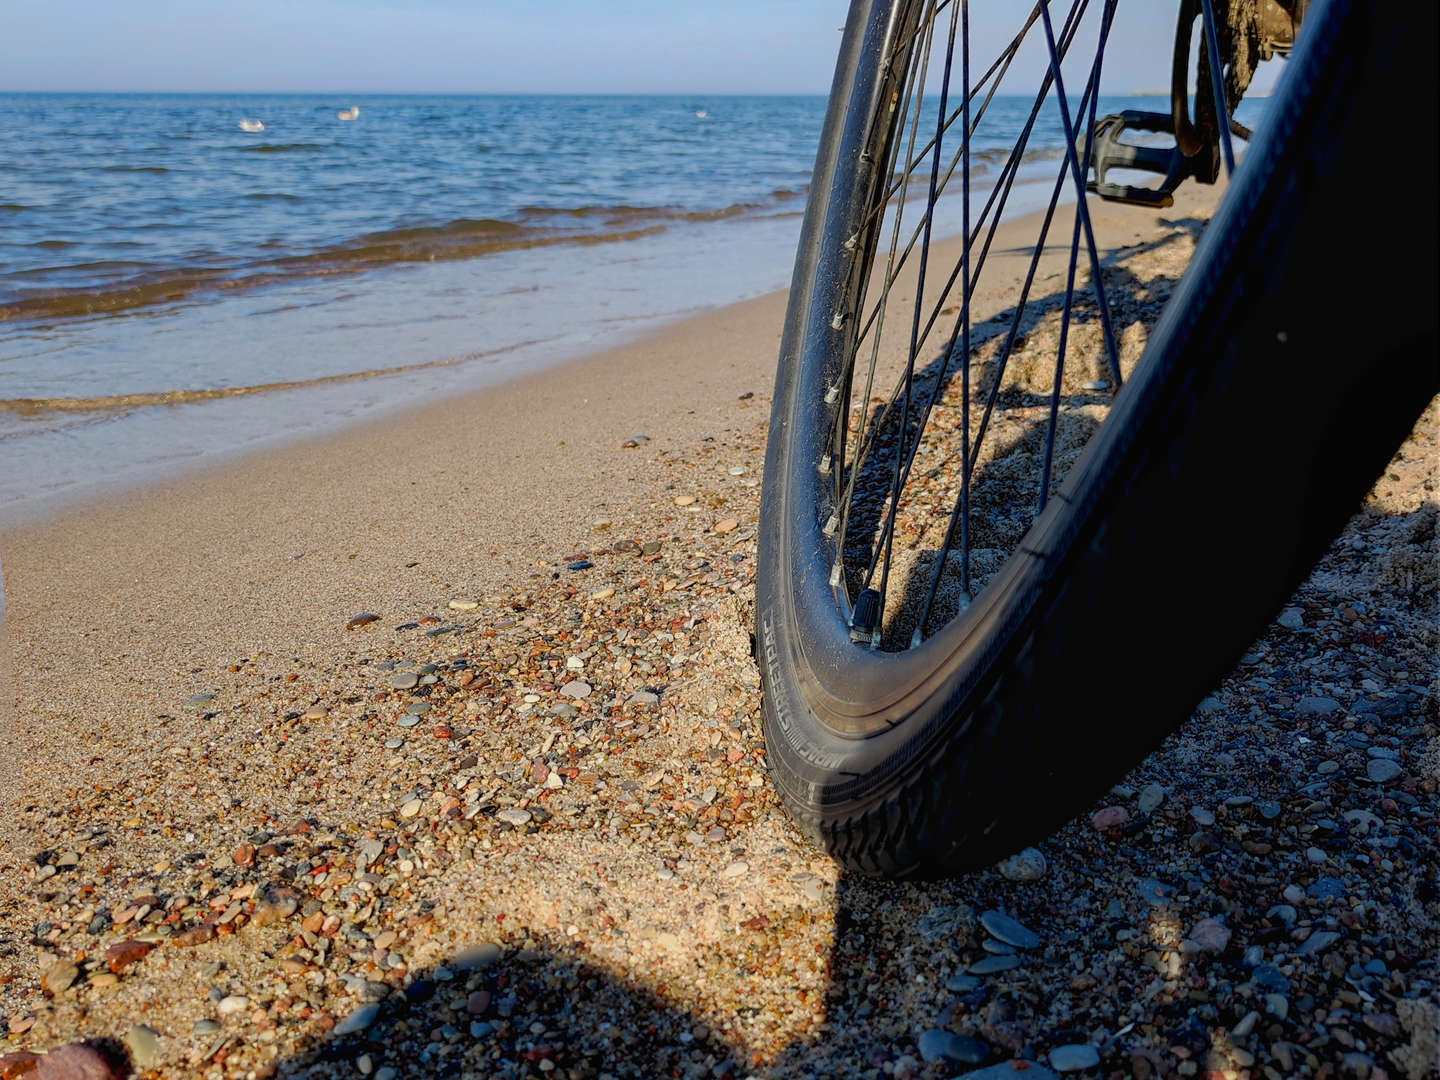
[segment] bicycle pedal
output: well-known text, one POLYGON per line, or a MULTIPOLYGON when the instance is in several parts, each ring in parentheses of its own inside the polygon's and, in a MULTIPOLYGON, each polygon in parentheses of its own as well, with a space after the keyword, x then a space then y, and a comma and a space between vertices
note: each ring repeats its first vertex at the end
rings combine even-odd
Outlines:
POLYGON ((1121 136, 1129 131, 1174 136, 1174 121, 1170 115, 1136 110, 1125 110, 1097 120, 1091 133, 1091 151, 1089 165, 1094 171, 1094 179, 1087 182, 1087 190, 1108 201, 1154 208, 1165 208, 1173 205, 1173 191, 1186 179, 1192 177, 1207 183, 1215 181, 1209 155, 1203 153, 1187 158, 1178 146, 1146 146, 1121 141, 1121 136), (1157 188, 1111 182, 1106 178, 1111 169, 1135 170, 1152 173, 1164 177, 1157 188))
POLYGON ((881 612, 881 598, 878 590, 867 588, 862 591, 854 605, 850 626, 850 639, 857 644, 872 645, 878 643, 878 631, 881 612))

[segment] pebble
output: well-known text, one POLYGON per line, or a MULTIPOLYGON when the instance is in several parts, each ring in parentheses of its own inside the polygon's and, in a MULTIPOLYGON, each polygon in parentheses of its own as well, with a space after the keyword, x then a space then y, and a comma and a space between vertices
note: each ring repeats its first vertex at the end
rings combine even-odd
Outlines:
POLYGON ((967 993, 980 987, 982 983, 980 979, 972 975, 960 973, 950 976, 945 985, 947 990, 958 993, 967 993))
POLYGON ((1296 715, 1309 716, 1320 716, 1331 715, 1342 712, 1343 708, 1339 702, 1332 698, 1324 696, 1307 696, 1300 699, 1295 706, 1296 715))
POLYGON ((221 1024, 214 1020, 206 1018, 198 1021, 193 1025, 192 1032, 195 1034, 204 1036, 217 1034, 223 1029, 221 1024))
POLYGON ((374 613, 368 612, 360 612, 348 621, 345 626, 346 631, 353 630, 365 625, 378 621, 380 616, 374 613))
POLYGON ((39 1059, 29 1076, 30 1080, 116 1080, 117 1075, 103 1055, 89 1046, 74 1044, 54 1049, 39 1059))
POLYGON ((1228 946, 1232 932, 1219 917, 1207 917, 1194 924, 1186 938, 1192 942, 1202 951, 1220 953, 1228 946))
POLYGON ((486 942, 462 949, 454 957, 450 966, 458 971, 468 971, 483 970, 493 965, 501 957, 501 950, 498 944, 486 942))
POLYGON ((1315 955, 1328 948, 1340 939, 1342 935, 1338 932, 1326 931, 1315 931, 1304 941, 1296 951, 1297 955, 1306 956, 1315 955))
POLYGON ((403 690, 413 688, 419 683, 420 676, 416 673, 412 671, 410 672, 404 672, 391 676, 389 680, 389 685, 393 688, 403 690))
POLYGON ((1214 813, 1207 809, 1199 807, 1192 807, 1188 815, 1198 824, 1203 827, 1209 827, 1214 825, 1216 819, 1214 813))
POLYGON ((137 1024, 130 1027, 126 1033, 124 1041, 131 1055, 133 1063, 142 1070, 152 1068, 160 1062, 161 1050, 158 1032, 148 1026, 137 1024))
POLYGON ((965 1073, 965 1080, 1058 1080, 1058 1074, 1038 1063, 1022 1059, 1015 1059, 965 1073))
POLYGON ((1096 379, 1082 383, 1081 389, 1088 392, 1100 392, 1109 389, 1110 385, 1109 381, 1104 379, 1096 379))
POLYGON ((625 702, 629 704, 652 705, 657 705, 660 700, 659 695, 649 691, 639 691, 630 695, 625 702))
POLYGON ((560 689, 561 694, 578 700, 586 698, 591 694, 593 689, 590 684, 582 680, 576 679, 565 683, 560 689))
POLYGON ((1305 626, 1302 610, 1296 608, 1285 608, 1276 621, 1279 626, 1292 630, 1303 630, 1305 626))
POLYGON ((237 1014, 246 1010, 250 1007, 250 1000, 248 996, 240 995, 228 995, 221 998, 217 1004, 217 1011, 223 1015, 230 1015, 237 1014))
POLYGON ((722 878, 736 878, 742 876, 747 873, 749 868, 748 863, 741 861, 735 861, 724 867, 721 871, 722 878))
POLYGON ((989 956, 969 965, 966 969, 968 973, 976 976, 993 974, 1011 970, 1019 966, 1021 961, 1018 955, 1003 955, 989 956))
POLYGON ((420 720, 420 716, 412 713, 401 714, 397 721, 397 725, 403 728, 412 728, 419 724, 420 720))
POLYGON ((933 1028, 923 1032, 916 1042, 922 1059, 926 1062, 953 1061, 969 1064, 982 1064, 989 1056, 989 1047, 973 1037, 963 1036, 944 1029, 933 1028))
POLYGON ((1040 936, 1012 918, 994 910, 987 910, 981 914, 980 921, 985 930, 998 940, 1022 949, 1036 949, 1042 944, 1040 936))
POLYGON ((697 501, 694 495, 681 495, 674 498, 674 504, 678 507, 684 507, 692 505, 697 501))
POLYGON ((477 600, 469 598, 456 598, 448 601, 447 606, 449 609, 462 612, 475 610, 479 605, 477 600))
POLYGON ((1366 771, 1369 779, 1377 783, 1387 783, 1404 775, 1405 769, 1394 761, 1381 758, 1373 758, 1367 761, 1366 771))
POLYGON ((1021 882, 1038 881, 1044 877, 1048 868, 1047 860, 1040 850, 1030 847, 1003 860, 999 865, 999 870, 1002 876, 1009 880, 1021 882))
POLYGON ((516 827, 521 827, 529 823, 532 819, 533 815, 531 811, 523 809, 512 808, 501 810, 495 815, 496 819, 516 827))
POLYGON ((400 811, 400 815, 402 819, 408 819, 417 816, 423 806, 423 802, 419 799, 411 799, 402 805, 400 811))
POLYGON ((342 1037, 366 1031, 378 1019, 382 1006, 376 1002, 362 1006, 351 1013, 337 1024, 332 1031, 333 1036, 342 1037))
POLYGON ((1097 831, 1103 831, 1123 825, 1128 821, 1130 816, 1128 810, 1120 806, 1109 806, 1098 811, 1091 817, 1091 824, 1097 831))
POLYGON ((214 702, 216 696, 212 693, 201 693, 192 696, 185 703, 185 707, 194 710, 200 710, 205 708, 214 702))
POLYGON ((1138 807, 1141 813, 1150 814, 1162 804, 1166 793, 1164 787, 1157 783, 1150 783, 1140 793, 1138 800, 1138 807))
POLYGON ((1086 1044, 1070 1044, 1055 1048, 1049 1055, 1050 1065, 1058 1072, 1063 1073, 1083 1070, 1097 1067, 1101 1061, 1099 1051, 1093 1046, 1086 1044))
POLYGON ((79 969, 75 964, 68 961, 59 961, 48 968, 41 978, 41 986, 44 991, 52 996, 58 995, 68 989, 76 980, 79 976, 79 969))

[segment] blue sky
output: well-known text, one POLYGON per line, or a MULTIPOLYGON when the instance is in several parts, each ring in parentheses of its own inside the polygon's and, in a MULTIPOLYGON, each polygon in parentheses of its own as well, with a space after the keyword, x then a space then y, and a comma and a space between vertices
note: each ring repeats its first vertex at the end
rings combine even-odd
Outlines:
MULTIPOLYGON (((847 5, 843 0, 726 0, 721 4, 673 0, 247 0, 0 0, 0 90, 278 92, 826 93, 847 5)), ((1124 6, 1107 66, 1106 89, 1122 93, 1166 84, 1175 3, 1145 0, 1124 6)), ((972 1, 977 58, 992 39, 998 49, 1001 19, 1013 21, 1020 3, 972 1)), ((1039 65, 1044 57, 1032 56, 1018 67, 1039 65)))

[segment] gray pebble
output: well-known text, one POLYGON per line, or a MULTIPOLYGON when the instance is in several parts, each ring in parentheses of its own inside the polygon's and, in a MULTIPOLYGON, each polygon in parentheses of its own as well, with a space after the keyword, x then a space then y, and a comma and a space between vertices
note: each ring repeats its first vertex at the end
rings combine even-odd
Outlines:
POLYGON ((1396 779, 1404 774, 1404 768, 1394 761, 1381 758, 1372 758, 1367 763, 1366 773, 1370 780, 1379 783, 1387 783, 1396 779))
POLYGON ((1053 1049, 1049 1056, 1050 1065, 1059 1072, 1070 1072, 1093 1068, 1100 1064, 1100 1055, 1096 1048, 1087 1044, 1070 1044, 1053 1049))
POLYGON ((450 966, 457 971, 483 970, 493 965, 501 956, 500 945, 486 942, 465 948, 457 952, 450 966))
POLYGON ((964 1080, 1058 1080, 1058 1074, 1040 1064, 1033 1062, 1026 1062, 1027 1067, 1022 1071, 1018 1070, 1013 1061, 1006 1061, 967 1073, 964 1080))
POLYGON ((403 672, 392 676, 389 680, 389 683, 392 688, 404 690, 413 688, 419 683, 420 676, 414 672, 403 672))
POLYGON ((203 1036, 216 1034, 222 1030, 222 1025, 218 1022, 208 1018, 197 1021, 192 1029, 194 1034, 203 1036))
POLYGON ((955 1061, 968 1064, 979 1064, 984 1062, 989 1055, 989 1048, 977 1039, 959 1035, 944 1029, 929 1029, 920 1036, 917 1042, 921 1057, 925 1062, 946 1061, 955 1061))
POLYGON ((361 1006, 334 1027, 331 1034, 337 1037, 341 1037, 362 1032, 366 1030, 378 1019, 381 1007, 377 1002, 361 1006))
POLYGON ((1165 790, 1163 786, 1157 783, 1152 783, 1142 789, 1138 801, 1138 807, 1141 813, 1148 814, 1154 811, 1163 803, 1165 796, 1165 790))
POLYGON ((559 691, 562 695, 577 699, 583 699, 591 695, 592 689, 590 684, 582 680, 573 680, 563 685, 559 691))
POLYGON ((1307 696, 1300 699, 1295 708, 1296 714, 1304 716, 1317 716, 1330 715, 1341 712, 1343 708, 1339 702, 1332 698, 1324 696, 1307 696))
POLYGON ((994 910, 987 910, 980 917, 980 921, 988 933, 999 940, 1023 949, 1031 949, 1038 948, 1042 942, 1040 936, 1012 918, 994 910))
POLYGON ((533 815, 529 810, 511 808, 499 811, 495 816, 497 820, 519 827, 523 826, 531 821, 533 815))
POLYGON ((947 990, 959 993, 967 993, 976 989, 982 985, 981 980, 974 976, 962 973, 951 976, 945 984, 947 990))
POLYGON ((1312 933, 1296 951, 1298 955, 1306 956, 1315 955, 1328 948, 1341 938, 1342 934, 1331 931, 1317 931, 1312 933))
POLYGON ((125 1036, 125 1043, 130 1052, 134 1065, 141 1069, 150 1069, 159 1063, 161 1056, 159 1036, 155 1030, 144 1025, 137 1024, 129 1028, 125 1036))
POLYGON ((1282 627, 1293 630, 1303 630, 1305 626, 1302 609, 1294 608, 1286 608, 1280 615, 1276 621, 1282 627))
POLYGON ((1020 965, 1020 958, 1014 954, 1007 956, 988 956, 970 965, 967 969, 968 973, 975 975, 989 975, 1013 969, 1020 965))
POLYGON ((1047 860, 1042 852, 1032 846, 1006 859, 999 864, 999 870, 1002 876, 1009 880, 1024 882, 1041 880, 1045 875, 1048 868, 1047 860))
POLYGON ((414 714, 406 713, 401 716, 397 721, 398 726, 405 728, 412 728, 419 724, 420 720, 419 716, 414 714))

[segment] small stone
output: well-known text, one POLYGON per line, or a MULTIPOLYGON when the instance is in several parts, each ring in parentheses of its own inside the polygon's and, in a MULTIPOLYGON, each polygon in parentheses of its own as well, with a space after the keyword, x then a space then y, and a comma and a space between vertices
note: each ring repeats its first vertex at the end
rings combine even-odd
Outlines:
POLYGON ((72 1044, 52 1050, 41 1058, 30 1075, 35 1080, 115 1080, 117 1074, 105 1057, 93 1048, 79 1044, 72 1044))
POLYGON ((493 965, 501 957, 501 950, 498 944, 485 942, 458 951, 450 966, 458 971, 468 971, 483 970, 493 965))
POLYGON ((648 691, 639 691, 630 695, 625 704, 636 704, 650 706, 657 705, 660 699, 658 694, 648 691))
POLYGON ((1050 1064, 1058 1072, 1065 1073, 1098 1067, 1101 1055, 1095 1047, 1087 1044, 1070 1044, 1055 1048, 1049 1055, 1050 1064))
POLYGON ((194 710, 203 710, 215 701, 215 695, 212 693, 202 693, 191 696, 185 703, 186 708, 194 710))
POLYGON ((252 914, 251 921, 255 926, 260 927, 280 922, 294 914, 298 906, 298 895, 287 889, 267 893, 258 900, 252 914))
POLYGON ((1202 827, 1207 828, 1214 825, 1216 819, 1214 813, 1207 809, 1200 807, 1192 807, 1190 811, 1190 816, 1196 823, 1202 827))
POLYGON ((415 672, 412 671, 408 672, 401 672, 390 677, 389 684, 392 688, 404 690, 414 688, 419 682, 420 676, 415 672))
POLYGON ((1138 800, 1138 807, 1141 813, 1149 814, 1159 807, 1163 802, 1165 797, 1165 788, 1157 783, 1150 783, 1140 793, 1138 800))
POLYGON ((1306 956, 1315 955, 1328 948, 1341 938, 1341 933, 1330 931, 1315 931, 1302 943, 1296 951, 1297 955, 1306 956))
POLYGON ((999 863, 999 870, 1002 876, 1009 880, 1021 882, 1038 881, 1044 877, 1048 868, 1047 860, 1042 852, 1035 848, 1029 847, 999 863))
POLYGON ((1187 939, 1195 944, 1200 951, 1219 953, 1227 947, 1232 935, 1231 931, 1219 917, 1209 917, 1198 921, 1188 934, 1187 939))
POLYGON ((692 495, 681 495, 674 498, 674 504, 678 507, 686 507, 696 503, 696 497, 692 495))
POLYGON ((560 689, 560 694, 576 699, 585 699, 591 694, 593 689, 590 684, 582 680, 576 679, 565 683, 560 689))
POLYGON ((987 910, 981 914, 980 921, 985 930, 998 940, 1022 949, 1034 949, 1040 947, 1041 941, 1039 935, 1022 925, 1018 921, 996 910, 987 910))
POLYGON ((41 986, 45 993, 54 996, 61 994, 73 984, 79 976, 79 968, 73 963, 61 960, 53 964, 41 977, 41 986))
POLYGON ((958 993, 967 993, 976 989, 983 984, 980 979, 972 975, 960 973, 952 976, 945 982, 946 989, 958 993))
POLYGON ((1058 1080, 1058 1074, 1035 1062, 1017 1058, 1013 1060, 1006 1061, 964 1074, 965 1080, 1058 1080))
POLYGON ((478 601, 470 598, 455 598, 448 601, 447 606, 449 609, 462 612, 475 610, 479 605, 478 601))
POLYGON ((421 718, 418 714, 407 713, 401 715, 397 720, 397 726, 404 728, 413 728, 419 724, 421 718))
POLYGON ((192 1029, 193 1033, 201 1036, 214 1035, 223 1030, 222 1026, 219 1022, 206 1018, 200 1020, 195 1023, 192 1029))
POLYGON ((317 706, 306 711, 302 719, 310 721, 317 721, 327 719, 330 711, 326 708, 317 706))
POLYGON ((417 816, 423 807, 423 801, 417 798, 409 800, 403 804, 400 810, 400 814, 403 819, 408 819, 417 816))
POLYGON ((1331 715, 1342 712, 1343 708, 1339 702, 1332 698, 1324 696, 1307 696, 1300 699, 1295 708, 1296 715, 1309 716, 1322 716, 1331 715))
POLYGON ((1388 783, 1404 775, 1405 769, 1396 762, 1381 758, 1373 758, 1367 761, 1366 771, 1369 779, 1377 783, 1388 783))
POLYGON ((925 1062, 954 1061, 969 1064, 982 1064, 989 1055, 989 1047, 973 1037, 962 1036, 944 1029, 928 1029, 916 1040, 920 1055, 925 1062))
POLYGON ((217 932, 212 924, 200 924, 172 936, 169 940, 169 945, 173 947, 194 947, 205 943, 213 939, 217 932))
POLYGON ((736 878, 741 876, 748 872, 748 863, 741 861, 733 862, 726 866, 721 871, 721 876, 725 878, 736 878))
POLYGON ((124 1040, 134 1064, 142 1070, 151 1068, 159 1063, 161 1055, 159 1033, 147 1026, 138 1024, 132 1026, 127 1030, 124 1040))
POLYGON ((1292 630, 1303 630, 1305 626, 1302 609, 1294 608, 1285 608, 1276 621, 1279 626, 1292 630))
POLYGON ((105 950, 105 959, 111 972, 119 975, 149 954, 157 946, 152 942, 135 940, 114 943, 105 950))
POLYGON ((1081 389, 1087 392, 1099 392, 1107 390, 1110 385, 1108 380, 1102 379, 1088 380, 1082 384, 1081 389))
POLYGON ((967 972, 975 976, 994 974, 1013 969, 1019 966, 1021 961, 1018 955, 1004 955, 988 956, 968 966, 967 972))
POLYGON ((432 709, 432 705, 428 702, 422 701, 413 702, 407 706, 406 714, 418 717, 426 715, 432 709))
POLYGON ((523 809, 512 808, 499 811, 495 816, 497 820, 511 825, 515 827, 522 827, 530 822, 533 816, 531 811, 523 809))
POLYGON ((1342 899, 1346 894, 1344 882, 1339 879, 1330 877, 1323 877, 1318 879, 1308 887, 1305 895, 1313 899, 1342 899))
POLYGON ((380 1003, 370 1003, 362 1006, 351 1013, 334 1027, 331 1035, 341 1037, 364 1032, 378 1019, 381 1009, 380 1003))
POLYGON ((1123 825, 1129 820, 1129 812, 1122 806, 1109 806, 1098 811, 1092 816, 1091 825, 1098 831, 1103 831, 1123 825))
POLYGON ((1202 714, 1212 714, 1224 711, 1224 703, 1218 698, 1212 695, 1203 699, 1196 708, 1196 712, 1202 714))
POLYGON ((224 1015, 233 1015, 246 1011, 250 1006, 250 1000, 248 996, 242 995, 226 995, 217 1004, 217 1011, 224 1015))
POLYGON ((716 523, 713 528, 713 532, 724 534, 731 532, 738 527, 738 521, 734 519, 726 519, 716 523))
POLYGON ((356 629, 379 620, 380 616, 374 613, 368 612, 360 612, 346 623, 345 628, 347 631, 356 629))

